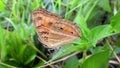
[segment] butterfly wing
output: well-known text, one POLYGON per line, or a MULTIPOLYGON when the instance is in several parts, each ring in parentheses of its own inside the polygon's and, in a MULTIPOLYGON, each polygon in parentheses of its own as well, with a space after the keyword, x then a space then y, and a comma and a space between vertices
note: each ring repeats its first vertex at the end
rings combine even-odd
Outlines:
POLYGON ((39 37, 40 42, 44 44, 45 45, 47 46, 45 47, 49 47, 50 44, 46 41, 48 41, 48 37, 50 33, 50 29, 51 25, 61 18, 60 16, 54 14, 49 12, 46 10, 42 8, 38 8, 37 10, 36 8, 32 15, 32 20, 36 29, 36 31, 39 37))
POLYGON ((56 47, 64 45, 69 43, 76 39, 77 39, 81 37, 81 36, 80 32, 81 34, 79 27, 75 24, 69 21, 64 19, 62 19, 58 20, 55 24, 52 25, 50 29, 51 29, 50 32, 49 36, 47 37, 49 37, 48 40, 48 41, 50 45, 49 47, 56 47))
POLYGON ((80 37, 81 36, 80 31, 78 27, 78 26, 71 22, 67 20, 63 19, 59 16, 49 12, 47 10, 43 9, 36 9, 32 15, 32 19, 36 29, 36 31, 38 35, 41 42, 45 45, 47 45, 44 47, 52 48, 60 46, 67 44, 80 37))

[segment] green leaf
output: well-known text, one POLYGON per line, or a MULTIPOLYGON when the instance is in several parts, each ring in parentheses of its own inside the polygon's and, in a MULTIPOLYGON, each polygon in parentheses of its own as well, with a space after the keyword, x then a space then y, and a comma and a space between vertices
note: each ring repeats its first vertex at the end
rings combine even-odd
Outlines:
POLYGON ((40 62, 33 66, 33 68, 39 68, 45 64, 45 62, 40 61, 40 62))
POLYGON ((3 0, 0 0, 0 11, 5 11, 6 10, 5 6, 6 7, 4 3, 3 4, 3 0))
MULTIPOLYGON (((16 67, 2 62, 0 62, 0 68, 16 68, 16 67)), ((15 64, 14 63, 14 65, 15 65, 15 64)))
POLYGON ((109 50, 105 50, 107 51, 103 51, 99 53, 95 54, 91 56, 83 62, 82 67, 80 68, 107 68, 108 67, 109 55, 109 50))
POLYGON ((28 46, 27 46, 24 52, 23 56, 24 62, 25 60, 24 64, 27 64, 34 60, 36 56, 36 52, 35 51, 32 47, 28 46))
POLYGON ((52 58, 49 62, 50 62, 57 59, 62 57, 70 53, 72 53, 73 49, 72 49, 71 48, 75 47, 71 44, 67 44, 69 45, 66 45, 60 48, 59 50, 52 58), (68 51, 70 49, 72 50, 69 51, 68 51))
POLYGON ((2 28, 1 24, 0 27, 0 32, 1 30, 0 35, 0 57, 2 61, 5 61, 6 60, 7 52, 8 54, 7 49, 8 46, 6 44, 6 39, 8 36, 7 32, 8 34, 8 32, 2 28), (4 46, 5 45, 7 46, 4 46))
MULTIPOLYGON (((90 32, 89 27, 88 29, 87 24, 85 20, 85 19, 80 12, 78 12, 76 18, 75 16, 74 22, 76 22, 80 28, 82 35, 82 39, 83 37, 87 38, 87 36, 90 32)), ((81 10, 82 9, 78 10, 81 11, 81 10)))
POLYGON ((99 0, 99 4, 97 4, 105 10, 109 12, 111 12, 111 8, 109 2, 109 0, 99 0))
POLYGON ((120 33, 120 10, 119 10, 116 15, 112 17, 110 23, 113 28, 115 31, 120 33))
POLYGON ((6 66, 0 65, 0 68, 6 68, 6 66))
POLYGON ((72 67, 77 68, 78 68, 78 58, 75 56, 74 56, 70 58, 66 61, 65 66, 64 68, 74 68, 72 67))
POLYGON ((69 54, 74 52, 81 51, 91 48, 90 43, 91 42, 84 40, 86 39, 79 39, 73 42, 77 45, 75 46, 71 44, 66 45, 60 48, 58 52, 52 57, 53 58, 48 61, 49 62, 50 62, 54 60, 58 59, 69 54), (89 45, 89 46, 88 47, 88 45, 89 45))
POLYGON ((98 41, 106 37, 111 36, 111 31, 112 33, 111 28, 111 26, 109 25, 100 25, 102 26, 98 26, 92 29, 91 32, 89 40, 91 40, 93 46, 95 46, 98 41))
POLYGON ((97 5, 98 1, 99 0, 95 0, 95 1, 88 12, 87 13, 85 17, 85 21, 87 21, 91 14, 96 5, 97 5))

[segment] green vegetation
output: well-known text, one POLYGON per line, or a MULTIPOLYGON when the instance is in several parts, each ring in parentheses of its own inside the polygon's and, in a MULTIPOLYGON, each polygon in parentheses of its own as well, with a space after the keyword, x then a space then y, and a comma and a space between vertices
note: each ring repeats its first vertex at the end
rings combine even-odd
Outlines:
MULTIPOLYGON (((74 52, 81 52, 83 56, 80 56, 79 54, 72 57, 63 62, 61 62, 61 68, 108 68, 109 61, 113 58, 117 60, 118 61, 112 60, 118 63, 119 63, 115 65, 120 68, 120 59, 120 55, 116 55, 120 52, 120 11, 119 9, 120 5, 120 1, 118 0, 52 0, 54 1, 48 0, 0 0, 0 68, 38 68, 42 66, 46 66, 44 65, 49 62, 52 63, 74 52), (38 39, 37 41, 38 37, 36 35, 35 29, 32 23, 31 19, 31 15, 35 8, 45 8, 50 11, 50 12, 55 13, 63 17, 64 18, 77 23, 81 30, 82 34, 82 38, 76 40, 70 44, 67 45, 60 48, 58 52, 51 57, 50 58, 46 58, 45 50, 43 46, 39 44, 38 39), (91 52, 88 55, 87 52, 91 52)), ((52 64, 48 66, 52 67, 52 64)))

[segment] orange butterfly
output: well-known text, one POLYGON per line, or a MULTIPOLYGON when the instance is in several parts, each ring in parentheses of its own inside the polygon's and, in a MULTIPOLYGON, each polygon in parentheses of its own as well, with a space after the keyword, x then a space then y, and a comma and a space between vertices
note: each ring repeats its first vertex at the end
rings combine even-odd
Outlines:
POLYGON ((48 10, 46 10, 42 8, 38 8, 37 10, 36 8, 32 15, 32 19, 36 29, 38 35, 41 43, 42 43, 46 46, 44 47, 50 48, 59 47, 66 44, 71 43, 72 41, 77 39, 81 37, 81 33, 79 27, 74 23, 70 21, 64 19, 57 15, 47 11, 48 10))

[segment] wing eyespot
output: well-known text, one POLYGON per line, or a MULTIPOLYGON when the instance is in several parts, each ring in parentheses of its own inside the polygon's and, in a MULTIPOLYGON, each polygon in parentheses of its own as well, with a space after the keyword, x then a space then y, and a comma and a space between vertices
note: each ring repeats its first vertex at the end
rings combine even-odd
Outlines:
POLYGON ((57 28, 60 30, 64 30, 64 28, 60 27, 57 28))
POLYGON ((71 32, 69 33, 73 34, 75 33, 71 32))

